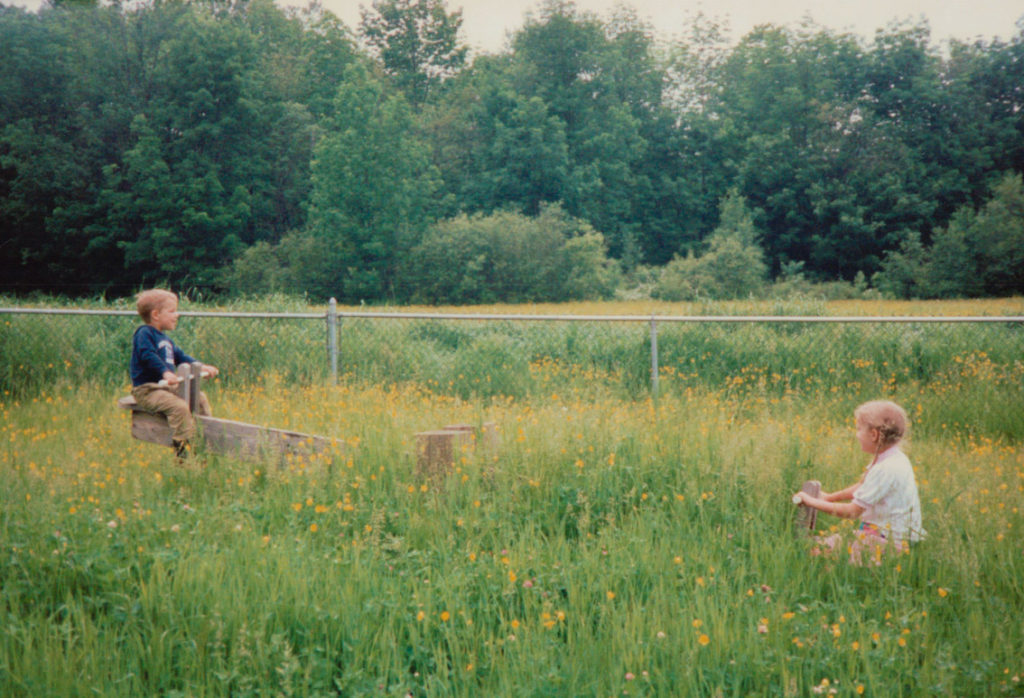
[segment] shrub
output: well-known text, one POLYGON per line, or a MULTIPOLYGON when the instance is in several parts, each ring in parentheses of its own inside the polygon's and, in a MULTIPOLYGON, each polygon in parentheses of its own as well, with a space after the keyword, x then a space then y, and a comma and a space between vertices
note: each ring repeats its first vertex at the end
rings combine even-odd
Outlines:
POLYGON ((223 274, 222 283, 233 295, 253 295, 282 292, 284 286, 285 272, 279 259, 278 248, 264 241, 259 241, 244 251, 223 274))
POLYGON ((562 251, 563 275, 563 292, 562 300, 577 300, 608 299, 612 297, 621 277, 616 263, 607 257, 607 247, 601 233, 590 231, 566 241, 562 251))
POLYGON ((900 298, 909 298, 919 295, 918 280, 924 276, 927 263, 927 251, 921 241, 919 233, 907 230, 906 236, 897 251, 890 251, 882 262, 880 271, 874 274, 872 278, 873 285, 886 296, 900 298))
POLYGON ((403 283, 406 295, 421 303, 468 303, 558 301, 610 297, 617 282, 617 269, 607 256, 603 237, 584 222, 568 216, 557 206, 547 206, 535 217, 504 211, 488 215, 459 216, 433 225, 407 260, 403 283))
POLYGON ((700 298, 723 299, 745 297, 758 291, 763 287, 767 271, 762 251, 756 241, 757 232, 753 225, 752 217, 742 197, 734 189, 724 199, 721 206, 721 222, 709 238, 709 250, 700 256, 675 257, 664 269, 655 291, 655 296, 664 300, 680 301, 700 298))

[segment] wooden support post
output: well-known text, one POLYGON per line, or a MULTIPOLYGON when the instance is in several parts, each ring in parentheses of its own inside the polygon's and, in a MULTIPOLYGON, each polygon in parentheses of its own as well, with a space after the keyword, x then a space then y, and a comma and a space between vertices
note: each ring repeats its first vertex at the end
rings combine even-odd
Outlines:
POLYGON ((201 372, 202 364, 194 361, 191 365, 191 371, 188 379, 189 387, 189 396, 187 400, 190 412, 196 414, 199 404, 199 400, 201 385, 201 372))
MULTIPOLYGON (((810 533, 815 529, 818 510, 802 504, 799 507, 797 517, 797 527, 799 531, 810 533)), ((814 497, 820 497, 821 485, 819 481, 815 480, 809 480, 803 484, 801 491, 806 493, 814 497)))
POLYGON ((180 380, 176 388, 176 392, 189 407, 190 412, 194 412, 193 405, 193 394, 191 377, 192 371, 191 365, 187 364, 182 364, 177 366, 175 372, 180 380))

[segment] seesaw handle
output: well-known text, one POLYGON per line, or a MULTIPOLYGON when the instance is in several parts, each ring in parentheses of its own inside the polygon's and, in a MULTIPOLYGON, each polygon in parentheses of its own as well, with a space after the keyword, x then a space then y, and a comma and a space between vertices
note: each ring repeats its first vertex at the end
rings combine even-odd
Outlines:
MULTIPOLYGON (((169 387, 169 382, 165 379, 161 379, 157 384, 160 388, 165 388, 169 387)), ((203 370, 200 374, 200 378, 209 378, 211 374, 203 370)))

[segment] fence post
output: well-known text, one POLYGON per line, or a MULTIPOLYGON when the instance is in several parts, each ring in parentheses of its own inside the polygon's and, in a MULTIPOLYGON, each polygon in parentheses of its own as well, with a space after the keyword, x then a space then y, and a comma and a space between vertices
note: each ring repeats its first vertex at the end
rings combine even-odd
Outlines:
POLYGON ((657 338, 657 321, 653 315, 650 322, 651 367, 651 376, 652 396, 658 398, 659 382, 659 368, 657 338))
POLYGON ((331 385, 337 385, 338 351, 337 322, 338 318, 337 311, 337 300, 332 296, 329 301, 327 317, 328 345, 329 360, 331 373, 331 385))

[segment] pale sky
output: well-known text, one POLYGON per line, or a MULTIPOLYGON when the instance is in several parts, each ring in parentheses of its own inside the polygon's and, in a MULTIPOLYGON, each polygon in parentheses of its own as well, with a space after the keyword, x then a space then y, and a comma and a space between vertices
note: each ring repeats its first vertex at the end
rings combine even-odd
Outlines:
MULTIPOLYGON (((978 37, 1008 40, 1019 32, 1016 22, 1024 16, 1024 2, 1020 0, 713 0, 634 0, 623 3, 634 8, 641 19, 650 21, 660 39, 669 39, 681 33, 689 19, 699 12, 721 20, 728 20, 734 41, 758 24, 795 25, 808 16, 817 24, 838 31, 849 31, 870 39, 877 30, 896 20, 927 18, 932 31, 932 42, 937 45, 951 38, 969 40, 978 37)), ((477 51, 496 52, 503 48, 507 34, 523 25, 525 13, 539 8, 540 0, 447 0, 448 8, 463 10, 463 40, 477 51)), ((354 30, 358 27, 361 6, 370 6, 373 0, 321 0, 324 6, 354 30)), ((606 18, 620 0, 576 0, 577 6, 606 18)), ((37 9, 42 0, 0 0, 0 3, 37 9)), ((308 0, 277 0, 280 4, 305 5, 308 0)))
MULTIPOLYGON (((1024 2, 1018 0, 634 0, 623 3, 616 0, 576 0, 577 7, 594 12, 605 19, 616 5, 625 4, 634 8, 640 18, 650 22, 661 39, 667 39, 682 32, 688 20, 701 11, 708 16, 728 20, 734 41, 758 24, 795 25, 808 15, 818 24, 839 31, 849 31, 870 39, 878 29, 895 20, 928 18, 933 43, 938 44, 950 38, 968 40, 978 36, 1008 40, 1019 32, 1015 24, 1024 14, 1024 2)), ((447 0, 448 9, 463 9, 463 39, 475 49, 494 52, 502 49, 507 32, 523 26, 525 13, 540 8, 539 0, 447 0)), ((353 29, 358 28, 360 5, 370 6, 373 0, 322 0, 323 5, 353 29)), ((300 0, 287 0, 294 3, 305 4, 300 0)))

